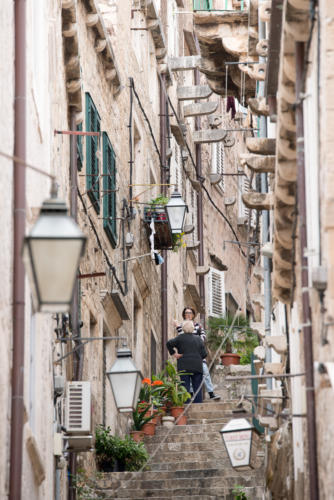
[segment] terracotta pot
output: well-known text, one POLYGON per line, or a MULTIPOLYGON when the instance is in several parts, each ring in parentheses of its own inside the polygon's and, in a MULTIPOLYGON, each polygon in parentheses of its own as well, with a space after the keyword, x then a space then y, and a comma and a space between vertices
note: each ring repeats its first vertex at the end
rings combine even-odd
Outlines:
POLYGON ((156 425, 161 425, 161 419, 162 415, 157 413, 156 414, 156 415, 150 422, 154 423, 156 425))
POLYGON ((143 425, 142 430, 145 435, 149 435, 151 436, 155 435, 155 429, 156 425, 150 421, 143 425))
POLYGON ((186 425, 187 421, 187 416, 185 415, 179 418, 179 416, 183 413, 184 409, 184 407, 172 407, 171 410, 171 415, 176 418, 175 419, 177 425, 186 425))
POLYGON ((223 366, 235 365, 239 365, 240 363, 240 355, 233 353, 225 353, 221 355, 220 354, 221 361, 223 366))
POLYGON ((140 431, 136 430, 130 432, 130 435, 134 441, 139 442, 143 441, 145 435, 143 431, 141 429, 140 431))

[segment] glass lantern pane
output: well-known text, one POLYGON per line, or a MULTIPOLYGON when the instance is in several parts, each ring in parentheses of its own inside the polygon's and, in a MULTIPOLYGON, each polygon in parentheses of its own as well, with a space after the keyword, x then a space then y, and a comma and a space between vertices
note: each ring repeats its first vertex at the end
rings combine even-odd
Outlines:
POLYGON ((116 405, 119 411, 122 412, 132 411, 134 408, 134 395, 136 390, 138 371, 128 373, 114 373, 110 372, 108 374, 112 389, 116 405))
POLYGON ((170 206, 172 207, 167 207, 168 216, 172 233, 178 233, 182 232, 183 227, 183 223, 185 212, 185 208, 184 206, 174 207, 170 206))
POLYGON ((60 311, 58 305, 70 303, 72 296, 74 283, 77 272, 82 246, 82 239, 67 239, 59 240, 51 239, 31 240, 30 242, 31 254, 37 285, 37 290, 40 302, 46 306, 40 310, 50 310, 47 304, 52 304, 55 311, 60 311))
POLYGON ((242 431, 231 432, 227 432, 223 434, 224 441, 231 463, 233 467, 242 467, 249 466, 250 459, 251 437, 252 430, 240 430, 242 431))

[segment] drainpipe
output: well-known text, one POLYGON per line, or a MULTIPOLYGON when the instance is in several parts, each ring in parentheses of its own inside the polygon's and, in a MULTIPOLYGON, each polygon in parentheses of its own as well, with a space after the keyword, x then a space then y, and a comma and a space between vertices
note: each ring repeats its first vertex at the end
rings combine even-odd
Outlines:
MULTIPOLYGON (((70 135, 70 214, 76 222, 77 220, 78 209, 77 196, 78 185, 77 182, 77 136, 73 135, 70 135)), ((78 278, 76 279, 70 312, 72 332, 73 336, 77 337, 80 335, 79 320, 78 278)), ((69 500, 74 500, 76 496, 72 478, 76 475, 77 464, 76 461, 76 453, 69 453, 69 465, 70 473, 68 485, 69 500)), ((83 350, 79 349, 74 355, 74 361, 73 376, 74 380, 81 380, 83 368, 83 350)), ((76 131, 76 111, 72 106, 70 109, 70 131, 76 131)), ((56 481, 59 479, 58 471, 56 468, 56 481)), ((79 339, 78 346, 81 342, 79 339)))
MULTIPOLYGON (((271 335, 271 312, 272 308, 271 289, 271 279, 270 258, 263 256, 264 280, 264 313, 265 333, 266 337, 271 335)), ((270 216, 268 211, 262 211, 262 245, 269 241, 270 216)), ((259 121, 259 137, 267 137, 267 121, 265 116, 260 116, 259 121)), ((260 174, 261 186, 261 193, 268 193, 268 179, 266 173, 260 174)), ((259 20, 259 40, 266 38, 266 33, 265 24, 263 21, 259 20)), ((259 82, 258 89, 258 96, 261 97, 265 96, 265 82, 259 82)), ((271 348, 266 348, 266 362, 271 362, 272 359, 271 348)), ((267 384, 268 389, 272 389, 272 380, 268 379, 267 384)), ((259 60, 261 63, 265 63, 266 59, 260 56, 259 60)))
MULTIPOLYGON (((199 266, 204 266, 204 251, 203 228, 203 194, 201 190, 197 193, 197 229, 198 239, 200 243, 198 250, 198 262, 199 266)), ((200 316, 203 327, 205 327, 205 283, 203 275, 199 275, 199 292, 202 311, 200 316)), ((199 179, 202 175, 201 148, 201 144, 196 144, 195 148, 196 158, 196 168, 197 176, 199 179)), ((200 85, 200 72, 196 68, 194 76, 195 85, 200 85)), ((195 119, 195 130, 201 130, 201 119, 197 116, 195 119)))
POLYGON ((319 500, 318 474, 316 422, 313 359, 311 311, 309 296, 308 267, 308 259, 305 253, 307 246, 306 194, 305 193, 305 169, 304 146, 303 103, 300 99, 301 93, 304 91, 303 86, 303 78, 305 67, 304 42, 296 42, 296 131, 297 153, 297 192, 299 219, 299 229, 301 273, 302 309, 302 324, 301 328, 303 332, 304 358, 306 377, 307 432, 309 477, 310 496, 310 500, 319 500))
MULTIPOLYGON (((22 461, 24 414, 24 402, 23 398, 24 378, 24 348, 25 326, 25 274, 21 254, 22 244, 25 233, 25 186, 26 182, 25 175, 25 168, 14 161, 13 179, 14 183, 13 203, 14 207, 13 228, 13 334, 13 344, 11 393, 11 423, 9 499, 21 500, 22 461)), ((15 24, 15 90, 14 113, 14 155, 23 160, 26 158, 26 38, 26 0, 15 0, 14 8, 15 24)))
MULTIPOLYGON (((166 344, 168 339, 168 300, 167 277, 168 268, 167 255, 167 250, 162 250, 162 255, 164 262, 161 266, 161 331, 162 333, 161 338, 162 342, 161 349, 162 366, 164 366, 167 361, 168 357, 166 344)), ((167 104, 167 100, 164 92, 164 88, 166 79, 165 74, 161 73, 160 92, 160 148, 161 160, 163 167, 167 166, 166 165, 166 126, 167 104)), ((161 184, 166 184, 166 171, 164 167, 161 170, 161 184)), ((167 191, 167 186, 163 185, 162 190, 163 195, 166 195, 167 191)))

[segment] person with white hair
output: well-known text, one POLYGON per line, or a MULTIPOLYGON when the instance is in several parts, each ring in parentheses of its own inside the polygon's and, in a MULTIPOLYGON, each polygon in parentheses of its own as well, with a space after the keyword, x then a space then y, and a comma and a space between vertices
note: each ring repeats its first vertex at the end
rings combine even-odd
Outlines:
POLYGON ((202 383, 203 373, 203 360, 207 355, 204 344, 200 338, 193 333, 194 329, 194 323, 191 321, 185 321, 182 325, 182 329, 183 333, 172 339, 167 342, 167 348, 170 354, 177 359, 177 368, 179 372, 185 372, 180 374, 181 380, 189 393, 192 384, 194 395, 194 403, 202 403, 202 391, 200 387, 202 383))

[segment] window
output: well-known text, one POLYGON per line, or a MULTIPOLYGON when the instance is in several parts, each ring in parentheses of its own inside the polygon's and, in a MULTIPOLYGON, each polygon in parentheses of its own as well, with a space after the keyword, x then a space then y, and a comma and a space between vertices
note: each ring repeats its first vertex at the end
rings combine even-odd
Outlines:
MULTIPOLYGON (((99 136, 87 136, 86 145, 86 173, 87 177, 86 186, 88 195, 97 213, 100 214, 100 199, 99 176, 99 161, 97 154, 99 147, 99 136)), ((90 132, 100 132, 100 117, 94 104, 88 92, 86 95, 86 130, 90 132)))
POLYGON ((171 170, 171 177, 172 179, 171 183, 175 185, 175 187, 182 196, 182 164, 181 151, 179 146, 174 138, 172 138, 171 145, 172 150, 172 154, 170 166, 171 170))
POLYGON ((193 2, 193 6, 194 10, 211 10, 212 8, 212 0, 194 0, 193 2))
POLYGON ((247 193, 250 189, 249 181, 247 177, 244 175, 239 175, 238 178, 238 218, 244 218, 245 220, 248 219, 249 215, 249 210, 244 204, 242 200, 242 194, 247 193))
MULTIPOLYGON (((80 172, 82 170, 83 162, 83 136, 78 135, 77 138, 77 168, 80 172)), ((78 131, 82 132, 83 128, 82 123, 81 123, 77 125, 77 131, 78 131)))
MULTIPOLYGON (((225 173, 224 172, 224 145, 221 143, 212 143, 211 160, 211 169, 212 173, 221 174, 225 173)), ((218 184, 221 189, 224 190, 224 177, 222 177, 222 179, 218 184)))
POLYGON ((218 317, 225 316, 225 291, 224 276, 224 272, 216 269, 211 268, 209 274, 208 278, 209 306, 209 316, 218 317))
POLYGON ((103 227, 113 247, 117 246, 116 202, 116 167, 115 154, 107 134, 103 132, 103 211, 103 227))

